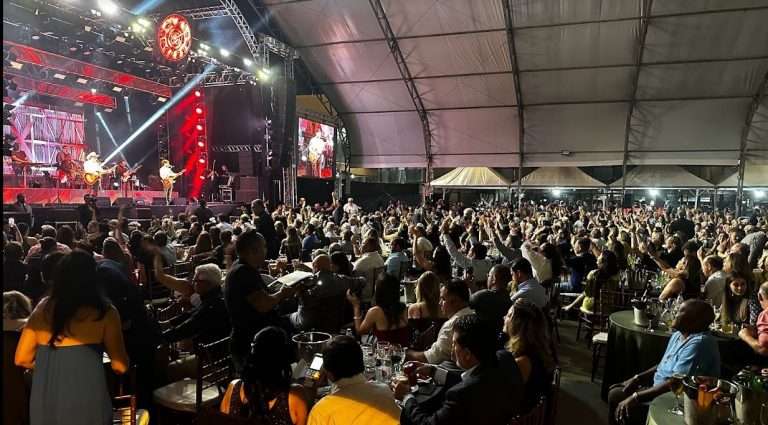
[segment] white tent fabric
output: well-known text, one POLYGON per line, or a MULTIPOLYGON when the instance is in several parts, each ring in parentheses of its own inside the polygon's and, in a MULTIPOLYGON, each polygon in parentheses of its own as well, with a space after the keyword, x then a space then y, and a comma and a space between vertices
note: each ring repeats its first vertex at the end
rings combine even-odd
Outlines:
POLYGON ((535 170, 522 178, 521 186, 527 188, 559 188, 590 189, 606 187, 606 185, 598 180, 590 176, 583 171, 576 167, 543 167, 535 170))
MULTIPOLYGON (((747 188, 760 187, 758 188, 768 187, 768 165, 763 165, 751 163, 748 162, 745 166, 744 181, 743 186, 747 188)), ((736 188, 738 184, 738 173, 735 173, 727 178, 716 186, 723 188, 736 188)))
MULTIPOLYGON (((640 67, 635 66, 640 46, 642 0, 379 0, 427 112, 432 138, 427 148, 424 128, 369 0, 264 0, 270 12, 341 115, 350 132, 353 165, 364 167, 425 166, 429 149, 435 167, 478 165, 501 167, 576 166, 622 165, 626 138, 629 165, 736 165, 746 119, 753 97, 765 86, 768 62, 768 0, 656 0, 652 4, 640 67), (512 56, 504 17, 507 4, 510 8, 516 54, 512 56), (518 105, 513 66, 516 60, 522 105, 518 105)), ((747 155, 751 160, 768 165, 768 106, 761 107, 749 132, 747 155)))
MULTIPOLYGON (((714 185, 698 177, 679 166, 669 166, 651 165, 649 166, 639 166, 629 171, 626 175, 626 188, 633 189, 653 188, 664 189, 681 189, 712 188, 714 185)), ((610 184, 611 188, 622 188, 622 178, 610 184)))
POLYGON ((433 188, 460 189, 503 189, 508 188, 511 184, 508 180, 492 169, 487 167, 459 167, 432 181, 430 184, 433 188))

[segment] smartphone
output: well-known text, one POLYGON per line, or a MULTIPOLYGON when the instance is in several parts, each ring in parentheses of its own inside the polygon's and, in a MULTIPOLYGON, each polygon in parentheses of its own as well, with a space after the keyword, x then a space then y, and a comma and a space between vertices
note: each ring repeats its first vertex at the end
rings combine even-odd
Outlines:
POLYGON ((10 226, 14 226, 15 224, 15 218, 11 217, 8 218, 8 223, 10 226))
POLYGON ((316 353, 313 358, 305 375, 308 379, 319 380, 320 378, 320 371, 323 366, 323 357, 321 353, 316 353))

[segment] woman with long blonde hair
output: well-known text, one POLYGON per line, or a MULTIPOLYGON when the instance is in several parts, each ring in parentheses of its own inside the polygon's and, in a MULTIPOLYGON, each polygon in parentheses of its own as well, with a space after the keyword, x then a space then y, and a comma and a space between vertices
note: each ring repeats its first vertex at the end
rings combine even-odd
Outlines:
POLYGON ((440 306, 439 308, 440 285, 438 276, 434 273, 429 271, 423 273, 416 282, 415 295, 416 293, 416 302, 408 306, 408 319, 436 319, 441 317, 440 306))

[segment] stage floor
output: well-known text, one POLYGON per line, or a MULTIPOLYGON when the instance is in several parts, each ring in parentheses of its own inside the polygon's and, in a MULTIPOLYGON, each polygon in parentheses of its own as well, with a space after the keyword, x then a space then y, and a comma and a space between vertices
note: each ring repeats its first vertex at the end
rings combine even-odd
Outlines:
MULTIPOLYGON (((49 204, 61 202, 67 204, 76 204, 83 203, 84 196, 91 193, 91 189, 66 189, 9 187, 3 186, 3 204, 10 204, 16 202, 16 196, 20 193, 25 194, 27 204, 49 204)), ((127 196, 138 202, 142 202, 147 205, 151 205, 153 198, 164 198, 164 191, 129 191, 127 196)), ((98 192, 98 197, 110 197, 110 203, 114 202, 117 198, 124 197, 122 191, 116 190, 102 190, 98 192)), ((172 196, 174 200, 178 197, 178 192, 173 192, 172 196)))

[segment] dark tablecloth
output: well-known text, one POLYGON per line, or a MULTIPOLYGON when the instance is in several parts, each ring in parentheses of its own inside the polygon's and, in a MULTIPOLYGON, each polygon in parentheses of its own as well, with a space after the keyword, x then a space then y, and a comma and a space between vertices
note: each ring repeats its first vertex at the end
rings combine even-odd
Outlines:
MULTIPOLYGON (((602 398, 606 401, 610 386, 623 381, 658 364, 662 358, 671 334, 669 330, 658 330, 650 331, 646 328, 634 325, 634 314, 632 309, 611 314, 607 348, 607 354, 601 394, 602 398)), ((728 378, 742 368, 748 364, 765 365, 767 360, 759 357, 744 343, 736 337, 719 334, 714 334, 718 342, 721 359, 721 376, 728 378)))

